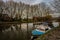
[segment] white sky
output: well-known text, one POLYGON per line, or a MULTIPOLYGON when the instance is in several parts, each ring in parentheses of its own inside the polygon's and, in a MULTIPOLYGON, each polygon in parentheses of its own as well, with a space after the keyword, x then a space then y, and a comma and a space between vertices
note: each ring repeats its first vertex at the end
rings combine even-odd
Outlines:
MULTIPOLYGON (((20 1, 26 4, 32 4, 30 5, 38 4, 42 2, 48 3, 52 1, 53 0, 12 0, 16 2, 20 2, 20 1)), ((3 0, 5 2, 9 0, 3 0)))
MULTIPOLYGON (((43 1, 41 0, 20 0, 20 1, 25 3, 28 4, 37 4, 43 1)), ((15 0, 15 1, 16 1, 17 0, 15 0)))

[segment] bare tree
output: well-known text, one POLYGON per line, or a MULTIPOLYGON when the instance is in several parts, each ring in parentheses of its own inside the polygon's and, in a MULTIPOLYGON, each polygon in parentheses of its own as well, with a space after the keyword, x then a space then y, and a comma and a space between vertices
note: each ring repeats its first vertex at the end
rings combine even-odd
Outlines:
POLYGON ((4 4, 3 0, 0 0, 0 13, 4 12, 3 11, 4 4))
POLYGON ((51 12, 52 14, 52 12, 49 6, 43 2, 43 3, 40 4, 40 12, 43 13, 41 14, 46 16, 49 15, 51 12))
POLYGON ((60 14, 60 0, 54 0, 54 1, 50 3, 52 7, 57 11, 55 12, 59 12, 60 14))
MULTIPOLYGON (((55 0, 51 3, 50 3, 53 8, 55 9, 54 12, 58 13, 60 13, 60 0, 55 0)), ((60 22, 59 23, 60 25, 60 22)), ((59 15, 60 15, 60 14, 59 14, 59 15)))

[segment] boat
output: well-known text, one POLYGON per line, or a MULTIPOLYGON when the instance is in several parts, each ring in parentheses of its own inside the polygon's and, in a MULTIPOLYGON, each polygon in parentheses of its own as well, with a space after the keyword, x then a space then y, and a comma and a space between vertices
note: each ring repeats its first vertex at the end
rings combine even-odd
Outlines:
POLYGON ((51 28, 48 25, 47 23, 38 23, 38 24, 35 24, 35 29, 34 30, 32 30, 32 36, 31 36, 31 40, 38 38, 41 35, 45 34, 46 32, 48 32, 51 28), (39 25, 40 24, 40 25, 39 25))
POLYGON ((48 25, 47 23, 40 23, 40 25, 36 25, 34 30, 32 30, 32 34, 33 36, 37 35, 41 35, 46 33, 47 31, 51 29, 48 25))

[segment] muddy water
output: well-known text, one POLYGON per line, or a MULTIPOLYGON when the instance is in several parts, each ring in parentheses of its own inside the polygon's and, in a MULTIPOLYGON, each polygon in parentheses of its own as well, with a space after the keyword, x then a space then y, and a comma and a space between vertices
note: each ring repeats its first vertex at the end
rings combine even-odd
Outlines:
MULTIPOLYGON (((21 25, 19 24, 11 24, 9 28, 4 30, 3 29, 1 33, 0 31, 0 40, 30 40, 31 36, 32 26, 33 28, 33 23, 28 23, 28 30, 27 27, 27 23, 22 23, 21 25)), ((53 23, 53 25, 58 25, 58 23, 53 23)), ((8 25, 8 24, 7 23, 7 25, 8 25)))
MULTIPOLYGON (((8 29, 2 30, 2 32, 0 32, 0 40, 30 40, 30 37, 31 37, 31 31, 32 31, 33 23, 30 23, 28 24, 28 29, 27 29, 27 23, 22 23, 21 25, 20 24, 15 24, 15 25, 13 24, 8 29), (20 26, 22 26, 20 27, 20 26), (28 31, 27 31, 28 30, 28 31)), ((8 25, 8 24, 7 25, 8 25)))

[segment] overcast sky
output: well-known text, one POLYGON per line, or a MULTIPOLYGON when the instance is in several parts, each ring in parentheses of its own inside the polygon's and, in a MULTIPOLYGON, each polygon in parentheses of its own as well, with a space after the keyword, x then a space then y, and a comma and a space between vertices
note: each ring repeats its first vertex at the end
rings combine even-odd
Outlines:
MULTIPOLYGON (((53 0, 12 0, 16 2, 20 2, 20 1, 26 4, 30 4, 33 5, 38 4, 42 2, 48 3, 52 1, 53 0)), ((4 0, 2 1, 6 2, 6 0, 4 0)), ((9 0, 7 0, 7 1, 8 1, 9 0)))

